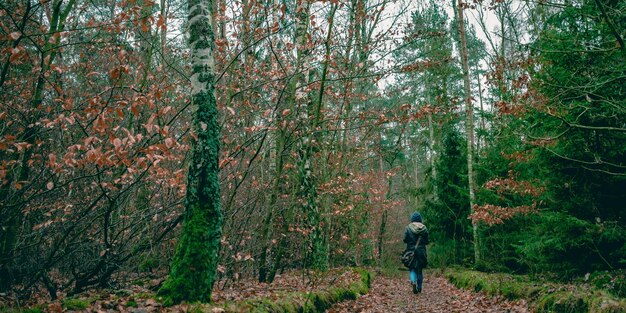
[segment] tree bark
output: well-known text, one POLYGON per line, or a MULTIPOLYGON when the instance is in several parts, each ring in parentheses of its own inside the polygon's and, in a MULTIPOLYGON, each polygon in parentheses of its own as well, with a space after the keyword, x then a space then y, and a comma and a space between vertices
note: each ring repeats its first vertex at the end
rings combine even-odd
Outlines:
MULTIPOLYGON (((469 192, 470 208, 472 211, 475 204, 475 186, 473 168, 473 160, 474 132, 473 109, 470 84, 470 79, 468 55, 466 35, 465 33, 464 14, 463 4, 462 0, 458 0, 457 8, 458 10, 458 28, 461 54, 463 75, 464 79, 464 87, 466 111, 466 124, 467 146, 468 185, 469 192)), ((480 245, 477 222, 473 222, 474 257, 476 263, 480 262, 480 245)))
MULTIPOLYGON (((480 111, 480 126, 483 131, 486 130, 485 120, 484 115, 485 115, 483 102, 483 98, 482 94, 483 92, 480 75, 477 64, 475 69, 476 73, 476 77, 478 86, 479 97, 480 111)), ((479 136, 477 139, 477 149, 479 154, 480 154, 481 148, 481 141, 479 136)), ((486 141, 482 141, 482 146, 486 146, 486 141)))
POLYGON ((195 111, 193 127, 197 139, 193 144, 191 161, 187 178, 187 186, 184 219, 182 233, 173 259, 169 277, 159 291, 159 295, 163 296, 167 303, 178 303, 182 301, 195 302, 210 302, 213 285, 216 277, 222 228, 222 214, 220 206, 220 192, 218 176, 218 161, 220 145, 218 114, 215 95, 214 35, 212 25, 212 0, 188 0, 189 43, 191 54, 191 98, 195 111))
POLYGON ((430 153, 431 177, 433 189, 433 200, 436 201, 438 200, 437 180, 436 161, 436 143, 433 124, 432 113, 428 113, 428 118, 429 133, 430 153))
POLYGON ((161 0, 160 3, 160 14, 164 24, 163 25, 160 32, 161 50, 162 57, 164 58, 166 54, 167 44, 167 17, 168 13, 167 6, 167 0, 161 0))

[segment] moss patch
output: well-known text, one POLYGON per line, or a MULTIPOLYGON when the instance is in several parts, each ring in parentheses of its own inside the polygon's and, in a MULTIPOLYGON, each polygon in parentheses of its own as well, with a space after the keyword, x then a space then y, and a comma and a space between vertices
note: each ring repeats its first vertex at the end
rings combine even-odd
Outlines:
POLYGON ((138 305, 137 302, 133 300, 130 300, 126 302, 125 306, 127 307, 131 307, 135 308, 139 306, 138 305))
POLYGON ((502 274, 491 274, 467 270, 456 269, 445 272, 445 277, 457 287, 477 291, 482 291, 490 295, 500 295, 512 300, 517 299, 527 299, 535 312, 586 312, 599 313, 626 312, 626 300, 617 298, 605 291, 596 289, 589 286, 574 286, 534 281, 526 276, 502 274))
POLYGON ((69 299, 64 299, 62 302, 62 306, 68 310, 83 310, 87 308, 88 308, 92 301, 88 299, 84 299, 68 298, 69 299))

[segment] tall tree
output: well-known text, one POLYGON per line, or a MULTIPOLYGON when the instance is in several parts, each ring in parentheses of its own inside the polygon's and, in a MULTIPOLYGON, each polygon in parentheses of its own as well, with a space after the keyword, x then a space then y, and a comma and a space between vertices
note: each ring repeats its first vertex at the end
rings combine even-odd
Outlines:
POLYGON ((183 301, 193 301, 210 302, 213 285, 216 275, 222 228, 222 215, 220 207, 220 192, 218 176, 218 162, 220 143, 217 106, 215 92, 214 34, 212 24, 212 0, 188 0, 189 45, 191 52, 191 100, 195 110, 193 129, 197 138, 193 144, 191 161, 188 169, 184 224, 175 255, 171 267, 170 275, 159 291, 159 295, 164 296, 167 302, 176 303, 183 301))
MULTIPOLYGON (((464 4, 462 0, 458 0, 456 8, 458 12, 457 16, 460 50, 463 74, 464 82, 464 96, 466 115, 466 127, 465 127, 467 139, 467 167, 470 208, 473 208, 476 202, 475 197, 475 185, 473 152, 474 140, 474 126, 472 97, 470 83, 469 61, 467 45, 466 32, 464 18, 464 4)), ((473 221, 474 257, 476 263, 480 262, 480 245, 478 229, 478 223, 473 221)))

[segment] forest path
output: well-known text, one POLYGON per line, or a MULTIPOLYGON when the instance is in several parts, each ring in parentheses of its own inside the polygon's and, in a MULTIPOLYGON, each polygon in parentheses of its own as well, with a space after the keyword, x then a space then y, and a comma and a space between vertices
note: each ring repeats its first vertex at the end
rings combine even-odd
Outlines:
POLYGON ((369 312, 373 313, 410 312, 443 312, 447 313, 454 312, 529 312, 528 306, 524 300, 516 301, 510 301, 500 297, 492 297, 479 293, 457 288, 440 275, 425 274, 422 294, 413 294, 407 277, 394 277, 376 276, 373 281, 369 293, 360 297, 356 300, 345 301, 337 304, 330 308, 326 313, 344 313, 369 312))

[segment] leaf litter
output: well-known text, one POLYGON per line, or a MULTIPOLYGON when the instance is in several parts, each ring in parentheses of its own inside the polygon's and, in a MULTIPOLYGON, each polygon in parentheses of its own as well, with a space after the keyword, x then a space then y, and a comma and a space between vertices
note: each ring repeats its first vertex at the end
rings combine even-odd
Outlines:
POLYGON ((525 300, 510 301, 502 297, 494 297, 479 293, 457 288, 441 276, 425 274, 422 293, 413 294, 407 277, 395 277, 377 276, 372 283, 369 293, 362 296, 355 300, 344 301, 335 305, 325 312, 330 313, 377 313, 381 312, 390 313, 429 312, 435 313, 468 312, 484 313, 507 312, 525 313, 530 311, 525 300))

